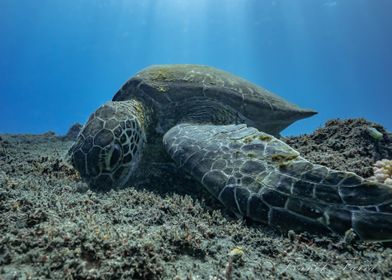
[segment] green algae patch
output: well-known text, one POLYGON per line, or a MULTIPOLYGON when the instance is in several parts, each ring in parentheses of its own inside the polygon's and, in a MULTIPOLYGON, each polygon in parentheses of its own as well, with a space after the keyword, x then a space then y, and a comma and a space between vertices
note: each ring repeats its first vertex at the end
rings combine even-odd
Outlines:
POLYGON ((173 71, 169 68, 161 68, 157 69, 153 69, 149 70, 149 77, 152 81, 159 82, 170 82, 174 81, 178 79, 175 71, 173 71))
POLYGON ((271 156, 271 160, 276 163, 281 168, 283 168, 290 164, 291 162, 299 157, 299 153, 295 154, 294 153, 292 154, 276 154, 271 156))
POLYGON ((268 142, 272 140, 273 138, 271 136, 267 135, 251 135, 253 136, 249 136, 245 138, 244 138, 243 142, 246 144, 250 144, 253 140, 259 140, 264 142, 268 142))
POLYGON ((258 139, 265 142, 268 142, 272 140, 272 137, 268 135, 264 134, 266 135, 262 135, 258 136, 258 139))
POLYGON ((133 112, 136 116, 136 118, 140 123, 142 127, 147 127, 149 122, 149 117, 145 115, 147 111, 145 109, 142 103, 137 101, 133 103, 133 112))
POLYGON ((255 158, 258 156, 254 153, 248 153, 247 156, 249 158, 255 158))
POLYGON ((255 137, 252 136, 244 138, 243 142, 246 144, 250 144, 254 139, 254 138, 255 137))
POLYGON ((168 88, 163 86, 158 86, 157 89, 158 91, 163 93, 168 91, 168 88))

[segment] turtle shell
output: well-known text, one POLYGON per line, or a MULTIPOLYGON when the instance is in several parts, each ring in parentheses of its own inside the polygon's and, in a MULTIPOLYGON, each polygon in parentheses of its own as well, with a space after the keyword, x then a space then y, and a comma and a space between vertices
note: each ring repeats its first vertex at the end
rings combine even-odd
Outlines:
POLYGON ((189 107, 193 104, 200 107, 200 102, 210 103, 215 102, 229 107, 235 112, 242 116, 246 123, 268 133, 276 134, 297 120, 314 115, 316 111, 303 109, 289 102, 269 91, 246 80, 224 71, 212 67, 200 65, 178 64, 180 65, 155 65, 144 69, 128 80, 114 96, 113 101, 128 100, 134 98, 139 99, 153 106, 155 110, 161 111, 165 108, 171 108, 173 104, 185 104, 189 107))

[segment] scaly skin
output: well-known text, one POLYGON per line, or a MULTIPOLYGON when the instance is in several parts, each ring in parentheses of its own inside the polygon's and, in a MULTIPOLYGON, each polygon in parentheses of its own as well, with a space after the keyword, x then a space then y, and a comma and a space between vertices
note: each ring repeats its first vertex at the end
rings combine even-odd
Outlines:
POLYGON ((306 231, 320 233, 328 233, 333 232, 341 234, 352 228, 361 239, 376 241, 392 240, 392 187, 368 181, 353 173, 336 171, 320 165, 313 164, 301 157, 299 153, 281 141, 272 136, 245 125, 230 125, 224 126, 179 124, 165 134, 163 141, 168 152, 176 163, 201 183, 220 201, 230 210, 237 214, 274 226, 282 230, 306 231))
POLYGON ((134 100, 119 102, 108 102, 99 108, 92 114, 69 152, 71 158, 71 162, 81 175, 93 189, 100 190, 109 190, 114 187, 121 187, 127 184, 130 177, 137 167, 140 161, 143 148, 146 141, 145 126, 149 124, 149 119, 144 113, 143 104, 134 100))

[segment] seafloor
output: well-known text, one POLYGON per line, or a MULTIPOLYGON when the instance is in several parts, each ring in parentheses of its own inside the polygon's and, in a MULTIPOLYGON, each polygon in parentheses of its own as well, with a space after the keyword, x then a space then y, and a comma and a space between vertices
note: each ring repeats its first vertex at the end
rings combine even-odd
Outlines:
MULTIPOLYGON (((392 278, 392 243, 368 243, 336 236, 315 236, 303 233, 282 234, 268 227, 233 217, 196 184, 189 186, 173 185, 173 189, 162 190, 159 185, 151 185, 147 189, 131 188, 105 193, 92 193, 80 179, 76 171, 66 163, 64 156, 72 143, 51 133, 40 135, 0 135, 0 279, 383 279, 392 278)), ((361 119, 343 121, 333 120, 312 134, 284 139, 312 161, 343 170, 354 171, 366 177, 372 175, 371 165, 377 160, 384 158, 392 158, 392 136, 381 127, 361 119), (383 139, 376 139, 369 134, 368 127, 374 127, 383 134, 383 139)))

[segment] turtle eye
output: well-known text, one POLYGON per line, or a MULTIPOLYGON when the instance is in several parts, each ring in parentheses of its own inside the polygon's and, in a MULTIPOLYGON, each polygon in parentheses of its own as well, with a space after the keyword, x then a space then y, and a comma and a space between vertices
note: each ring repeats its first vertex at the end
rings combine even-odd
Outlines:
POLYGON ((110 160, 110 167, 112 168, 119 162, 122 152, 121 153, 121 148, 119 144, 114 144, 114 145, 111 151, 110 160))

